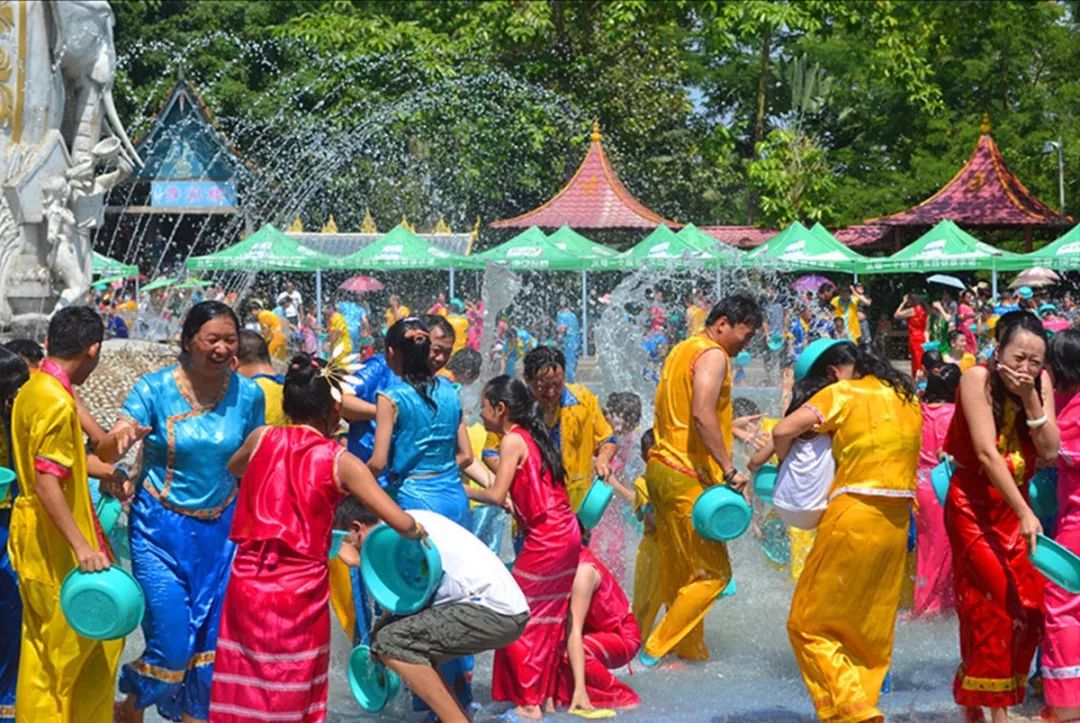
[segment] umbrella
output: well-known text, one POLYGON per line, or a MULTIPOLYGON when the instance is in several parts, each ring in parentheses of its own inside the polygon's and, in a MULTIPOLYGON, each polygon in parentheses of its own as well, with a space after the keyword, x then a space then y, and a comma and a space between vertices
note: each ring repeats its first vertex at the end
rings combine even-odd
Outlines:
POLYGON ((159 277, 142 288, 142 292, 146 292, 168 287, 176 283, 177 279, 174 277, 159 277))
POLYGON ((352 292, 359 294, 369 292, 380 291, 384 288, 383 284, 376 279, 372 277, 364 275, 356 275, 346 280, 339 285, 340 290, 352 292))
POLYGON ((1033 267, 1021 271, 1010 284, 1009 287, 1014 289, 1023 286, 1036 287, 1051 286, 1061 282, 1060 276, 1049 268, 1041 267, 1033 267))
POLYGON ((796 291, 803 292, 811 291, 816 293, 823 284, 831 284, 836 285, 829 279, 820 275, 804 275, 795 280, 791 285, 791 288, 796 291))
POLYGON ((967 288, 963 281, 953 276, 941 274, 936 274, 928 277, 926 282, 947 286, 963 290, 967 288))

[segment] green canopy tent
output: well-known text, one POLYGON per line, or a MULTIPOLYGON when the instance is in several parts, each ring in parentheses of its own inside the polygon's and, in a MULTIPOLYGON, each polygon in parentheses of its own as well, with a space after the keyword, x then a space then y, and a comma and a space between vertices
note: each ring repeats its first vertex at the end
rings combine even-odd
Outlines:
MULTIPOLYGON (((548 236, 549 239, 558 249, 575 255, 583 261, 603 266, 619 255, 617 251, 601 244, 594 242, 578 233, 565 224, 548 236)), ((581 301, 583 357, 588 355, 588 310, 587 303, 588 287, 587 266, 581 266, 581 301)))
POLYGON ((470 257, 449 251, 433 244, 406 228, 403 224, 399 224, 386 234, 367 246, 349 255, 334 259, 332 267, 336 269, 357 270, 392 271, 432 269, 444 269, 449 271, 449 285, 451 298, 455 291, 455 269, 481 268, 482 264, 470 257))
POLYGON ((1044 247, 1023 256, 1033 266, 1039 266, 1062 270, 1075 270, 1080 269, 1080 225, 1074 227, 1062 236, 1044 247))
POLYGON ((92 258, 92 274, 96 276, 104 276, 124 278, 138 277, 139 273, 139 269, 137 265, 131 264, 127 264, 98 253, 93 251, 92 258))
POLYGON ((829 234, 815 233, 796 221, 762 245, 749 252, 746 256, 747 262, 767 268, 796 271, 805 270, 830 271, 857 274, 870 259, 848 248, 829 234))
POLYGON ((997 276, 999 271, 1019 270, 1032 265, 1031 260, 1022 255, 1005 251, 980 241, 963 230, 952 221, 945 219, 907 246, 891 256, 883 259, 870 259, 864 268, 869 273, 921 273, 929 271, 990 270, 992 274, 992 292, 995 298, 997 294, 997 276))
POLYGON ((564 234, 558 242, 548 237, 537 226, 532 226, 507 241, 477 255, 477 259, 485 262, 503 265, 512 270, 523 271, 578 271, 590 265, 604 264, 604 259, 598 256, 591 261, 585 260, 572 250, 574 243, 567 241, 568 236, 564 234))
POLYGON ((712 268, 715 258, 694 243, 680 236, 665 225, 659 225, 641 241, 618 257, 619 268, 628 269, 667 267, 681 268, 702 267, 712 268))
POLYGON ((315 271, 316 281, 317 315, 321 324, 322 308, 322 269, 330 268, 334 258, 307 247, 292 239, 271 224, 265 224, 259 230, 233 245, 212 254, 188 258, 187 268, 194 271, 315 271))
POLYGON ((719 241, 697 227, 692 223, 688 223, 678 232, 677 236, 712 257, 705 265, 716 269, 716 276, 715 283, 717 296, 719 296, 722 280, 720 271, 724 268, 736 268, 742 266, 744 254, 733 246, 719 241))

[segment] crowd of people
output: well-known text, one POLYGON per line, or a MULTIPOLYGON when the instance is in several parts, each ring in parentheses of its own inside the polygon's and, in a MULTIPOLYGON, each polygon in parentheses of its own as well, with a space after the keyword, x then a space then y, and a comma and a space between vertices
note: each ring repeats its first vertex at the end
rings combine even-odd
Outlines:
MULTIPOLYGON (((403 678, 418 709, 445 723, 469 720, 478 707, 472 693, 473 655, 495 650, 491 698, 510 704, 505 719, 538 719, 561 707, 588 718, 642 703, 615 671, 636 660, 646 667, 708 659, 703 622, 716 600, 735 591, 728 546, 698 534, 691 512, 705 490, 722 484, 754 501, 756 536, 778 518, 791 543, 790 575, 796 580, 787 625, 791 648, 817 715, 827 721, 880 721, 879 697, 889 675, 897 615, 926 616, 957 610, 961 656, 952 689, 968 720, 1007 720, 1008 708, 1025 700, 1030 665, 1040 644, 1047 721, 1080 719, 1080 598, 1041 578, 1027 556, 1045 531, 1076 553, 1080 545, 1080 330, 1070 323, 1055 329, 1047 303, 1019 289, 1020 309, 998 308, 985 336, 970 300, 934 302, 958 347, 923 349, 907 375, 875 351, 865 314, 871 302, 861 287, 817 289, 796 306, 768 287, 763 298, 734 292, 712 305, 695 293, 679 332, 657 291, 649 309, 650 335, 663 334, 651 421, 643 431, 641 399, 629 392, 611 392, 605 404, 572 377, 581 334, 567 307, 553 320, 557 345, 523 342, 521 331, 498 319, 502 362, 493 378, 480 380, 483 304, 439 297, 425 315, 416 315, 394 295, 380 319, 348 298, 326 305, 326 332, 304 333, 312 311, 288 285, 273 305, 246 301, 240 315, 221 300, 202 300, 183 316, 177 364, 139 378, 108 432, 85 407, 75 391, 97 367, 106 326, 97 308, 69 306, 52 316, 44 346, 18 339, 0 349, 1 464, 17 472, 16 486, 0 504, 0 528, 7 537, 0 580, 5 630, 0 652, 0 720, 138 721, 152 705, 168 720, 323 720, 327 709, 332 612, 351 637, 403 678), (92 573, 118 563, 112 540, 103 534, 90 498, 99 492, 124 501, 132 571, 145 593, 144 651, 120 670, 121 642, 79 637, 65 620, 58 591, 73 568, 92 573), (378 609, 359 571, 364 540, 379 523, 436 547, 444 573, 430 602, 413 615, 393 616, 378 609), (741 355, 763 337, 776 379, 790 375, 783 417, 768 419, 733 393, 741 355), (617 495, 598 527, 583 530, 575 514, 595 477, 609 481, 617 495), (1030 504, 1029 482, 1039 469, 1057 473, 1058 514, 1041 521, 1030 504), (780 468, 771 502, 753 493, 752 474, 770 462, 780 468), (944 506, 935 497, 929 473, 945 457, 955 468, 944 506), (469 425, 462 401, 469 386, 479 385, 479 421, 469 425), (635 556, 628 552, 627 522, 644 530, 635 556), (333 531, 346 534, 339 554, 328 560, 333 531)), ((895 315, 917 329, 920 301, 908 296, 895 315)))

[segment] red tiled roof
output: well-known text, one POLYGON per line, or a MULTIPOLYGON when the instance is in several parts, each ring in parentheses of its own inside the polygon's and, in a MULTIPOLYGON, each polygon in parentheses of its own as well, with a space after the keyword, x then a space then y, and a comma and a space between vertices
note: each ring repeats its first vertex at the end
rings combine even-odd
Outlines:
POLYGON ((889 227, 881 225, 856 225, 840 229, 833 232, 834 237, 845 245, 851 247, 867 246, 881 241, 890 231, 889 227))
POLYGON ((702 226, 698 228, 718 241, 741 248, 753 248, 763 243, 777 234, 776 230, 759 228, 751 226, 702 226))
POLYGON ((677 228, 682 225, 660 216, 643 205, 623 185, 612 167, 603 149, 598 124, 594 123, 589 150, 579 168, 561 191, 542 205, 524 214, 508 219, 491 222, 492 228, 521 228, 535 226, 557 228, 565 224, 575 229, 620 228, 653 228, 662 224, 677 228))
POLYGON ((906 211, 869 220, 865 223, 889 226, 931 226, 945 219, 969 226, 1062 225, 1058 213, 1035 197, 1012 173, 1005 164, 989 130, 989 124, 984 120, 983 131, 972 156, 951 181, 928 199, 906 211))

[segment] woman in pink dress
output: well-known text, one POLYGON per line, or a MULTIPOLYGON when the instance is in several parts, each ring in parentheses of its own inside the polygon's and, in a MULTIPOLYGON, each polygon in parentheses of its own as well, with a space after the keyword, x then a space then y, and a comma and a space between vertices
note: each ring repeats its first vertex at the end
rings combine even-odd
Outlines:
MULTIPOLYGON (((1056 524, 1056 541, 1075 553, 1080 554, 1080 392, 1080 329, 1073 328, 1056 334, 1051 339, 1048 350, 1048 363, 1053 377, 1060 434, 1058 473, 1058 514, 1056 524)), ((1043 716, 1048 721, 1068 721, 1080 719, 1080 596, 1070 593, 1047 580, 1044 599, 1045 619, 1045 635, 1042 651, 1042 669, 1044 696, 1048 707, 1043 716)))
POLYGON ((340 403, 333 398, 332 385, 340 398, 341 376, 318 360, 303 354, 293 357, 284 383, 284 411, 296 424, 285 427, 261 427, 253 431, 229 463, 230 472, 242 478, 231 535, 237 547, 224 600, 211 689, 210 718, 216 722, 264 720, 324 721, 326 713, 330 648, 330 624, 328 555, 335 511, 339 502, 350 492, 400 533, 417 538, 423 530, 382 491, 365 465, 332 438, 338 427, 340 403))
POLYGON ((955 607, 952 577, 952 558, 950 545, 944 522, 944 510, 937 498, 931 482, 931 471, 937 465, 955 409, 955 399, 961 376, 959 367, 954 364, 943 364, 927 372, 927 385, 922 405, 922 443, 917 471, 917 506, 915 514, 916 538, 916 574, 912 615, 916 617, 936 615, 955 607))
POLYGON ((565 474, 560 454, 549 438, 539 407, 524 383, 505 375, 494 378, 484 387, 481 416, 488 431, 502 435, 495 483, 487 490, 469 489, 469 497, 490 505, 504 506, 509 492, 513 506, 513 514, 525 539, 511 572, 529 603, 530 617, 523 634, 514 642, 495 652, 492 687, 493 700, 513 702, 521 719, 541 719, 543 706, 552 712, 558 667, 566 651, 567 623, 571 593, 581 548, 580 530, 565 488, 565 474))
POLYGON ((978 345, 975 332, 972 328, 976 323, 975 299, 973 291, 965 290, 960 295, 960 299, 957 309, 957 328, 963 333, 965 342, 965 352, 972 354, 978 354, 978 345))

